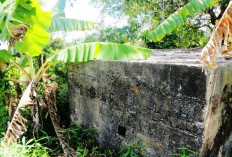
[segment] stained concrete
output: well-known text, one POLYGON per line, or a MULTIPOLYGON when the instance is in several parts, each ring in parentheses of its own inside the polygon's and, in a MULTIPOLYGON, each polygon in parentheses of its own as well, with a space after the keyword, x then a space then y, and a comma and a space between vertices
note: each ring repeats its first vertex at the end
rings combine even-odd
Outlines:
POLYGON ((176 152, 176 148, 181 147, 188 147, 198 152, 202 151, 211 153, 201 153, 201 156, 214 156, 223 150, 223 154, 229 153, 231 140, 227 140, 232 132, 231 127, 225 128, 226 125, 232 125, 229 117, 231 107, 229 103, 232 99, 232 95, 230 94, 232 82, 232 64, 219 57, 219 68, 205 76, 199 63, 200 53, 200 49, 179 49, 175 50, 155 50, 151 57, 147 60, 139 61, 93 61, 86 63, 70 64, 68 67, 69 91, 71 120, 84 127, 92 127, 98 130, 97 141, 105 147, 119 149, 121 145, 127 145, 140 139, 145 147, 146 156, 167 157, 176 152), (223 148, 224 143, 230 146, 223 148), (216 142, 219 141, 222 136, 221 142, 216 142), (212 110, 216 111, 213 114, 212 110))

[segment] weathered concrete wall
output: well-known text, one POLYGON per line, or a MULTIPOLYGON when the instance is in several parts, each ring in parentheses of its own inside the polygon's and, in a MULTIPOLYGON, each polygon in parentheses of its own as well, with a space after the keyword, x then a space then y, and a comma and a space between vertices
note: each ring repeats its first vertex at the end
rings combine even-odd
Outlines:
POLYGON ((207 103, 205 108, 204 119, 204 129, 202 145, 201 152, 201 156, 212 157, 221 156, 228 157, 228 153, 232 157, 232 147, 231 143, 232 131, 232 64, 229 60, 228 63, 220 64, 216 70, 212 71, 210 75, 208 75, 207 80, 207 92, 206 97, 207 103))
POLYGON ((230 123, 230 119, 226 121, 224 117, 217 121, 212 121, 216 124, 207 125, 208 130, 204 128, 209 117, 215 117, 210 110, 212 110, 212 102, 219 108, 217 112, 224 111, 225 106, 229 109, 228 105, 222 105, 220 96, 224 95, 226 102, 230 96, 225 91, 225 86, 229 86, 230 91, 232 73, 230 64, 221 63, 218 69, 207 76, 203 73, 198 63, 199 57, 198 49, 193 53, 186 53, 194 50, 178 50, 172 51, 168 50, 164 52, 156 51, 147 61, 93 61, 89 63, 75 64, 68 65, 69 73, 69 94, 70 100, 71 120, 85 127, 95 127, 98 131, 98 142, 107 147, 118 148, 122 145, 132 143, 140 139, 146 148, 147 156, 167 157, 176 152, 176 148, 181 147, 187 147, 199 152, 202 145, 203 138, 206 144, 203 144, 205 151, 213 149, 218 152, 218 145, 212 146, 213 141, 209 147, 208 142, 214 137, 219 136, 217 131, 221 128, 222 132, 228 132, 228 137, 231 132, 230 127, 227 131, 220 127, 223 122, 230 123), (203 134, 207 135, 213 127, 216 133, 211 133, 212 137, 204 136, 202 139, 203 134))

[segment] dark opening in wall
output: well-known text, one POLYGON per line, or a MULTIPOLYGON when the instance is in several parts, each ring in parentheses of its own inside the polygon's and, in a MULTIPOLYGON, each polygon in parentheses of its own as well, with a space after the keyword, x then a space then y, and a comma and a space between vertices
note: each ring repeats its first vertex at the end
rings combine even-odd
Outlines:
POLYGON ((126 128, 122 126, 118 126, 118 134, 121 136, 125 137, 126 135, 126 128))

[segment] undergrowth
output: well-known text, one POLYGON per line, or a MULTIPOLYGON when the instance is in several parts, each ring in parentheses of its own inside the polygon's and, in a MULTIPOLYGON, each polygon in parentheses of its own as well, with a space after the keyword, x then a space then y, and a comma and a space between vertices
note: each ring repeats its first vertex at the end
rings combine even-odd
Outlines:
POLYGON ((21 141, 17 143, 10 144, 10 142, 6 143, 0 143, 4 146, 0 147, 0 156, 3 157, 47 157, 49 156, 49 152, 51 152, 52 151, 48 148, 42 145, 35 139, 31 139, 26 141, 26 139, 24 136, 21 141))
MULTIPOLYGON (((106 149, 97 143, 96 138, 96 129, 88 129, 82 128, 75 124, 71 124, 69 128, 65 130, 64 134, 68 136, 69 143, 75 150, 81 153, 78 157, 144 157, 144 148, 140 141, 137 141, 133 144, 122 147, 120 150, 106 149)), ((0 156, 3 157, 56 157, 62 154, 58 139, 54 135, 50 136, 45 132, 41 130, 41 136, 38 138, 32 138, 26 141, 26 137, 23 137, 22 140, 17 143, 11 144, 3 143, 4 147, 0 147, 0 156)))
MULTIPOLYGON (((96 140, 97 131, 94 129, 88 129, 82 128, 75 124, 68 125, 70 122, 69 117, 68 90, 67 69, 65 64, 59 63, 53 66, 49 71, 49 74, 53 76, 50 81, 58 82, 59 86, 57 101, 58 109, 59 113, 61 126, 66 128, 64 133, 68 138, 69 143, 72 148, 81 153, 78 157, 141 157, 145 156, 143 146, 140 141, 134 143, 123 147, 119 150, 107 149, 98 144, 96 140)), ((30 127, 22 139, 16 143, 12 144, 8 143, 0 143, 5 146, 0 148, 0 157, 58 157, 63 153, 51 122, 49 117, 46 119, 43 118, 43 127, 40 132, 39 137, 35 138, 30 127)), ((7 122, 10 118, 8 112, 9 100, 7 103, 5 97, 0 96, 0 115, 1 119, 0 124, 0 140, 4 135, 5 130, 6 132, 7 122)), ((5 73, 0 71, 0 94, 3 95, 3 94, 10 98, 14 90, 10 90, 12 85, 10 83, 5 77, 5 73)), ((28 120, 27 125, 31 126, 32 121, 29 115, 30 110, 23 110, 22 113, 28 120)), ((43 89, 39 88, 41 93, 39 94, 43 95, 43 89)), ((46 115, 47 111, 43 111, 43 115, 46 115)))
POLYGON ((117 153, 114 150, 106 149, 97 144, 96 139, 96 130, 94 129, 86 129, 82 128, 75 124, 71 124, 70 128, 66 130, 66 133, 70 142, 70 146, 77 150, 77 151, 81 153, 80 157, 89 156, 103 156, 108 157, 113 156, 117 153))
POLYGON ((10 85, 10 81, 8 80, 6 80, 7 75, 7 71, 1 71, 0 69, 0 118, 1 116, 0 125, 0 138, 4 137, 3 136, 2 132, 5 132, 7 127, 7 123, 10 118, 8 115, 8 105, 10 102, 11 95, 11 91, 12 85, 10 85))

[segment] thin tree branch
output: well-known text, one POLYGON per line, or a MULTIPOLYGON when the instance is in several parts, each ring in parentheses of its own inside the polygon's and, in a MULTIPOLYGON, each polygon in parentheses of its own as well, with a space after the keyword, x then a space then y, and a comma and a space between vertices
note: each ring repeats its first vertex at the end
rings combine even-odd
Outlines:
POLYGON ((212 8, 210 8, 208 9, 204 12, 210 15, 210 17, 211 22, 214 26, 216 23, 217 17, 212 8))

